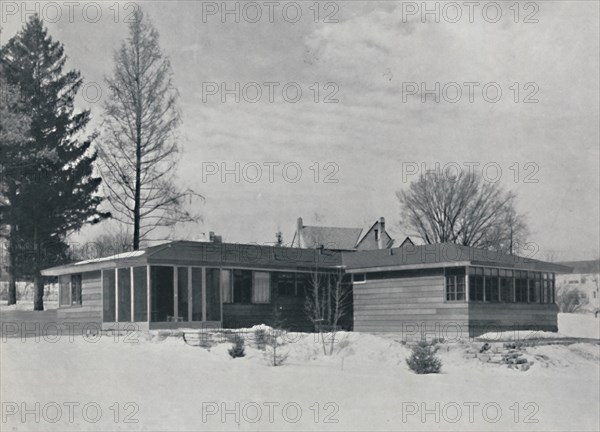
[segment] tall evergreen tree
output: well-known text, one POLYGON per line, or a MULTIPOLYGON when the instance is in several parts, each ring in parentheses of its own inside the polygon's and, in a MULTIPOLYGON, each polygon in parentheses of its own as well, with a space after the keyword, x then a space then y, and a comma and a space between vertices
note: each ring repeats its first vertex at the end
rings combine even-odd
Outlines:
POLYGON ((95 135, 81 138, 90 119, 90 110, 76 113, 74 107, 74 99, 82 83, 80 73, 74 69, 63 73, 66 58, 63 45, 52 39, 39 16, 32 16, 18 34, 9 40, 0 53, 3 65, 3 75, 10 85, 18 86, 22 97, 23 107, 30 116, 29 141, 24 151, 15 155, 13 165, 20 167, 9 181, 10 192, 8 206, 2 223, 9 225, 16 234, 18 244, 17 267, 27 271, 26 276, 33 278, 35 287, 34 310, 43 310, 43 280, 40 272, 44 267, 57 264, 66 259, 66 236, 87 223, 95 223, 110 215, 97 211, 102 198, 96 194, 102 179, 93 176, 93 166, 97 154, 90 148, 95 135))
MULTIPOLYGON (((8 84, 2 72, 2 65, 0 64, 0 188, 0 221, 5 221, 9 216, 8 212, 10 208, 11 197, 14 193, 14 183, 10 180, 14 178, 17 168, 14 164, 26 147, 30 125, 30 119, 23 108, 20 93, 17 87, 8 84)), ((0 236, 3 240, 1 253, 7 258, 5 262, 8 270, 8 305, 16 304, 15 254, 14 247, 16 243, 16 231, 11 229, 10 225, 2 223, 0 227, 0 236)))

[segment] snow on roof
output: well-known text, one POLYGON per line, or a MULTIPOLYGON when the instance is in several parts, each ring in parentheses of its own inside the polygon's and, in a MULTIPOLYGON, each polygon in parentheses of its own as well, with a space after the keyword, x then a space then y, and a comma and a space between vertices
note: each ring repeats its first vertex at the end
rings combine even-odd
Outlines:
POLYGON ((136 251, 126 252, 113 255, 105 257, 91 259, 77 262, 72 265, 79 265, 109 261, 119 259, 123 259, 137 257, 145 255, 145 250, 138 250, 136 251))

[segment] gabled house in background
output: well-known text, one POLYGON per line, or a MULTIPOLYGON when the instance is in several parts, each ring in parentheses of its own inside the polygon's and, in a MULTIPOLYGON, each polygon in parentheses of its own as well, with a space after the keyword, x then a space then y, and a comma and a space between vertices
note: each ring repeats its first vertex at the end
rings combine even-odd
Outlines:
POLYGON ((378 220, 367 230, 363 234, 363 229, 359 228, 335 227, 311 226, 304 225, 301 217, 297 219, 297 227, 292 242, 292 247, 299 248, 323 248, 331 250, 344 251, 365 250, 388 249, 393 246, 394 241, 386 230, 385 223, 385 219, 382 217, 378 220))

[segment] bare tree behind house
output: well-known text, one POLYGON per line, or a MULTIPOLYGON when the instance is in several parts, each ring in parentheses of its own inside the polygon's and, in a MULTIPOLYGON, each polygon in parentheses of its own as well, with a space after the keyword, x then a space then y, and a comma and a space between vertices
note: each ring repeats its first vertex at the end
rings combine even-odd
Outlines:
POLYGON ((309 320, 313 323, 321 341, 324 355, 332 355, 335 343, 336 335, 341 320, 349 311, 352 294, 350 287, 342 283, 342 276, 339 271, 337 274, 321 273, 316 268, 310 278, 305 300, 305 312, 309 320), (330 335, 329 344, 326 340, 326 333, 330 335))
POLYGON ((525 218, 516 211, 515 206, 516 197, 513 193, 504 191, 498 183, 485 182, 479 174, 469 173, 454 177, 427 174, 410 184, 408 189, 396 193, 401 207, 401 222, 427 244, 440 243, 455 243, 468 246, 488 248, 510 253, 514 252, 518 243, 524 243, 528 232, 525 218))
POLYGON ((115 65, 113 75, 106 79, 111 95, 105 106, 105 136, 99 151, 106 194, 116 220, 131 227, 133 232, 133 249, 139 249, 141 241, 158 227, 171 227, 180 222, 194 222, 201 218, 186 209, 192 199, 200 196, 190 189, 180 189, 176 184, 175 174, 178 160, 178 149, 176 131, 180 123, 180 116, 177 107, 178 92, 173 86, 170 62, 160 49, 158 32, 138 7, 129 28, 129 36, 114 56, 115 65))

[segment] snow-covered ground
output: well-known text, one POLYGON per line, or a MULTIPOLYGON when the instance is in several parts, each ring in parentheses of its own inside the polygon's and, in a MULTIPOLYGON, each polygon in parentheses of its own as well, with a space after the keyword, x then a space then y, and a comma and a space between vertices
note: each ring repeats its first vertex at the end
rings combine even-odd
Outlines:
MULTIPOLYGON (((410 353, 410 348, 389 338, 357 333, 340 333, 333 356, 323 356, 320 341, 310 334, 288 334, 280 351, 288 354, 288 360, 280 367, 269 366, 264 352, 247 343, 246 357, 233 359, 226 353, 232 343, 222 342, 209 349, 187 345, 181 338, 155 335, 142 334, 86 339, 80 336, 21 340, 17 338, 3 339, 0 346, 2 418, 2 431, 23 430, 129 430, 176 431, 199 430, 317 430, 321 431, 408 430, 496 431, 503 430, 598 430, 600 423, 598 406, 600 399, 600 345, 591 343, 526 347, 526 356, 536 360, 530 370, 522 371, 465 357, 465 349, 481 347, 481 342, 468 341, 439 345, 438 355, 443 362, 442 373, 437 375, 415 375, 407 367, 405 359, 410 353)), ((559 320, 571 324, 571 331, 585 324, 577 316, 559 320)))

